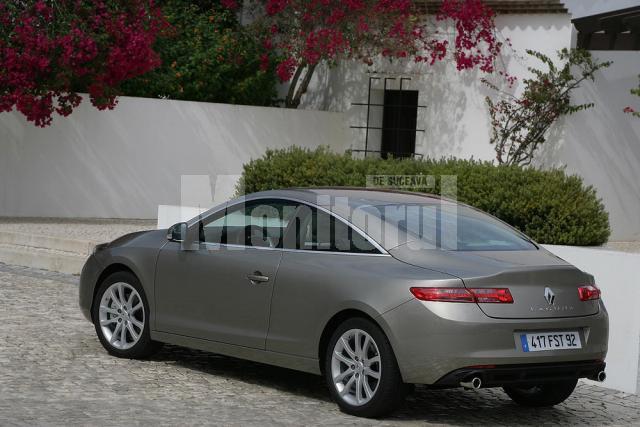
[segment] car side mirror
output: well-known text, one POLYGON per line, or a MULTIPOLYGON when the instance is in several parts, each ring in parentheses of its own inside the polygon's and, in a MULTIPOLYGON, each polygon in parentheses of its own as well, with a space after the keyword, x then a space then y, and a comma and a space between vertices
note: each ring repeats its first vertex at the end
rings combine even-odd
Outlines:
POLYGON ((167 239, 172 242, 176 242, 181 244, 181 250, 199 250, 199 228, 198 223, 190 228, 186 222, 182 222, 176 224, 169 228, 167 235, 167 239))
POLYGON ((167 240, 171 242, 177 242, 181 243, 183 241, 183 237, 186 233, 187 223, 185 222, 175 224, 168 229, 167 236, 167 240))

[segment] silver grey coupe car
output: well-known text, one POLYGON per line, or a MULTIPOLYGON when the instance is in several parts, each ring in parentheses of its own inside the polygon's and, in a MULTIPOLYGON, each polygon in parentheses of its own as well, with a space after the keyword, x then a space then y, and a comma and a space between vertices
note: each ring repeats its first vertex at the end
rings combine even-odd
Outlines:
POLYGON ((316 188, 269 191, 251 194, 214 208, 195 219, 164 230, 133 233, 97 247, 83 268, 80 281, 80 306, 86 318, 92 322, 103 348, 116 357, 147 358, 164 343, 196 348, 235 357, 323 375, 333 398, 344 412, 374 418, 388 413, 400 404, 413 383, 436 388, 461 387, 472 389, 500 386, 517 403, 528 406, 551 406, 568 399, 580 377, 604 381, 609 319, 592 276, 563 261, 500 220, 463 204, 419 193, 351 188, 316 188))

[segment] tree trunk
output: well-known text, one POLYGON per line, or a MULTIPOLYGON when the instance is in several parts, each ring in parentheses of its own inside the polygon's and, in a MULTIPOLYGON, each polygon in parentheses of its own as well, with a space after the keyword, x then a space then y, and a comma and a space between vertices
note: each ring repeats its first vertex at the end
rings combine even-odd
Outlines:
POLYGON ((317 64, 308 65, 304 64, 299 66, 291 81, 288 93, 285 102, 285 106, 288 108, 296 108, 300 105, 301 97, 306 93, 312 77, 316 68, 317 64), (299 85, 297 84, 300 78, 303 69, 306 70, 303 80, 301 81, 299 85))
POLYGON ((290 82, 287 95, 285 99, 285 108, 295 108, 298 106, 292 106, 291 103, 294 97, 296 88, 302 72, 307 65, 303 63, 298 66, 290 82))

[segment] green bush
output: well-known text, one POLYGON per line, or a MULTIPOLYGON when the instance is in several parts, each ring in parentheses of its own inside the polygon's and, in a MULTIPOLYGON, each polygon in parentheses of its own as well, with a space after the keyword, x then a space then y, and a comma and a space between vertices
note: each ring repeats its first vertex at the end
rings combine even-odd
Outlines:
MULTIPOLYGON (((349 153, 341 154, 334 153, 325 148, 314 150, 293 147, 285 150, 270 150, 261 158, 246 164, 238 188, 238 194, 289 187, 334 186, 366 186, 366 175, 430 175, 435 177, 435 187, 427 192, 440 193, 440 176, 457 175, 457 199, 494 215, 522 231, 539 243, 583 246, 600 245, 606 242, 610 234, 608 214, 593 187, 584 185, 581 178, 575 175, 567 176, 562 169, 544 170, 514 166, 496 166, 489 162, 453 159, 431 160, 385 159, 353 159, 349 153)), ((420 192, 426 189, 413 189, 420 192)))
POLYGON ((251 105, 272 105, 277 97, 275 72, 270 68, 261 70, 261 56, 264 50, 257 39, 240 25, 234 13, 219 5, 219 0, 160 0, 159 5, 171 26, 164 38, 159 38, 154 47, 161 57, 162 64, 157 69, 124 83, 122 89, 124 95, 143 97, 251 105))

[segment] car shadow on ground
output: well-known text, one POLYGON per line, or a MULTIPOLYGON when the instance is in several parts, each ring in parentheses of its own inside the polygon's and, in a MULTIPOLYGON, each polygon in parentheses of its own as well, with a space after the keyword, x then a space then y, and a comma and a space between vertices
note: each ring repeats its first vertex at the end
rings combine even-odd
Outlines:
MULTIPOLYGON (((516 405, 499 389, 485 389, 477 391, 469 391, 461 389, 433 390, 423 386, 416 386, 415 391, 408 397, 405 405, 385 420, 393 422, 412 421, 419 421, 440 424, 460 425, 481 424, 526 425, 557 424, 566 425, 575 423, 575 411, 565 405, 560 405, 553 408, 527 408, 516 405)), ((190 349, 167 344, 152 360, 176 365, 204 373, 260 386, 272 388, 282 392, 326 402, 331 402, 328 389, 322 377, 315 375, 190 349)))
POLYGON ((288 369, 215 354, 207 352, 171 345, 165 345, 161 351, 151 359, 155 360, 170 363, 201 372, 247 383, 272 388, 282 392, 303 396, 328 402, 332 400, 321 376, 315 375, 288 369))

